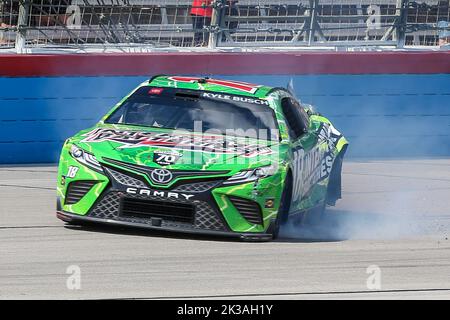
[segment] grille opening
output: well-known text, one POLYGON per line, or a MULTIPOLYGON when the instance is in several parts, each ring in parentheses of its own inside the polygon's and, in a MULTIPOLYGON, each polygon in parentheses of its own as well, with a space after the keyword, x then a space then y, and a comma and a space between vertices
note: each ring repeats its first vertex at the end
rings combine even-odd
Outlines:
POLYGON ((159 218, 165 220, 189 223, 193 224, 195 213, 195 206, 191 204, 170 202, 165 201, 149 200, 130 198, 123 198, 121 203, 119 215, 123 217, 140 218, 148 219, 152 217, 159 218))
POLYGON ((70 183, 69 184, 67 190, 65 201, 65 205, 71 205, 76 203, 80 201, 92 188, 96 183, 96 181, 75 181, 70 183))
POLYGON ((183 183, 183 181, 177 183, 173 189, 173 191, 178 192, 205 192, 219 185, 224 180, 216 180, 218 179, 210 180, 205 180, 203 181, 199 179, 200 180, 191 180, 187 183, 183 183))
POLYGON ((249 222, 253 224, 258 224, 262 225, 263 223, 261 210, 259 204, 253 201, 237 197, 232 197, 230 196, 229 198, 232 203, 235 207, 245 219, 249 222))
POLYGON ((143 188, 147 186, 146 183, 141 180, 141 178, 129 172, 124 172, 116 168, 112 168, 104 165, 105 166, 103 166, 109 175, 117 182, 123 185, 131 186, 136 187, 141 187, 143 188))

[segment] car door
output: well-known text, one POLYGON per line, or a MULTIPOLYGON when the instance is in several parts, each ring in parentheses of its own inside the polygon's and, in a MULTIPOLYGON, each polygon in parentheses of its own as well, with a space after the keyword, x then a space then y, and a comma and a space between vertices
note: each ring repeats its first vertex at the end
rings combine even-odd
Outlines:
POLYGON ((308 209, 310 207, 314 206, 316 201, 308 199, 308 193, 314 185, 315 178, 320 170, 320 164, 322 160, 320 149, 318 146, 318 136, 311 128, 309 124, 309 116, 296 99, 290 96, 287 96, 281 99, 281 107, 289 130, 290 140, 290 147, 292 152, 291 163, 291 168, 293 176, 293 184, 291 206, 291 213, 308 209))

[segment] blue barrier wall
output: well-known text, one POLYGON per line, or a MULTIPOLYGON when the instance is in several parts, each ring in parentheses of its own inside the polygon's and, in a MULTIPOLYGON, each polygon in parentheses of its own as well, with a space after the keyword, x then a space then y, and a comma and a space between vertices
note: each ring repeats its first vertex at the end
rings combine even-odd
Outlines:
MULTIPOLYGON (((450 156, 450 74, 410 75, 301 75, 293 77, 296 92, 303 102, 314 104, 320 112, 329 117, 340 131, 346 135, 351 143, 348 153, 350 157, 373 157, 450 156)), ((138 84, 147 78, 133 76, 125 77, 112 76, 108 77, 33 77, 29 78, 11 77, 0 77, 0 142, 1 150, 0 163, 30 163, 57 162, 60 148, 65 139, 80 130, 96 123, 102 115, 138 84)), ((272 86, 285 86, 291 77, 271 75, 237 76, 219 76, 215 77, 265 84, 272 86)))

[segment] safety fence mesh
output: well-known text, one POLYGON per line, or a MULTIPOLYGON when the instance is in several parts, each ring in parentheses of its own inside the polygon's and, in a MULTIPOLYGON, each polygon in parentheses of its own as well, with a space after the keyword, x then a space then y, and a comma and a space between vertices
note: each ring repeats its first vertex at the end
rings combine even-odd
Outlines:
POLYGON ((83 49, 96 46, 119 49, 146 47, 152 48, 235 47, 260 47, 369 46, 435 46, 448 40, 450 15, 449 0, 251 0, 206 0, 202 1, 182 0, 155 1, 149 0, 0 0, 0 48, 38 48, 71 47, 83 49))

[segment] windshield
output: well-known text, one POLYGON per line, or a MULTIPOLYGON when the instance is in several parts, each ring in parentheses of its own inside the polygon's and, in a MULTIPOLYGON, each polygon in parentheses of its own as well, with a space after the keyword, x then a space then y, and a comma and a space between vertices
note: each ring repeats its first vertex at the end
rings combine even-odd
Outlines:
POLYGON ((278 133, 274 113, 267 101, 248 97, 197 91, 184 91, 168 88, 141 87, 105 120, 105 123, 131 125, 183 130, 213 134, 218 134, 278 141, 278 133))

